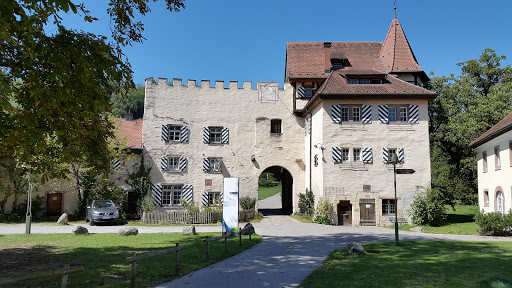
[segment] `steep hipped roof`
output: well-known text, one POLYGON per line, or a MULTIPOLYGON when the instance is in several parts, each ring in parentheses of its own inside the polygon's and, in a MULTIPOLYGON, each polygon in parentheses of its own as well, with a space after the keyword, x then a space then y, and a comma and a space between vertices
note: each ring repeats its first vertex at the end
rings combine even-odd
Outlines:
POLYGON ((416 59, 407 39, 398 19, 395 18, 392 22, 383 45, 379 53, 379 57, 389 73, 410 72, 423 72, 416 59))
MULTIPOLYGON (((325 59, 324 42, 292 42, 287 44, 287 76, 291 79, 298 79, 325 78, 330 74, 325 72, 325 59)), ((330 57, 334 59, 348 59, 350 66, 342 67, 343 71, 348 71, 357 70, 366 71, 370 70, 379 73, 385 73, 384 68, 378 59, 378 55, 383 43, 377 42, 332 42, 330 49, 330 57)))
POLYGON ((475 148, 507 132, 512 130, 512 113, 510 113, 502 120, 497 124, 484 133, 475 140, 469 144, 469 147, 474 148, 475 148))
POLYGON ((121 141, 126 141, 126 147, 132 149, 142 149, 142 134, 143 120, 139 119, 131 121, 127 121, 126 119, 122 118, 115 118, 114 120, 116 125, 118 125, 117 136, 121 141))

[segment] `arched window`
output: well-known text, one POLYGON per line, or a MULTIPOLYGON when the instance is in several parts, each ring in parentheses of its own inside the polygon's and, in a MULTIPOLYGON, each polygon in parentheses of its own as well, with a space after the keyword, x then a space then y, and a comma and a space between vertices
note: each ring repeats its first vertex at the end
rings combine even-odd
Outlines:
POLYGON ((503 215, 504 215, 505 211, 504 211, 505 209, 504 196, 502 192, 500 191, 498 191, 496 195, 497 206, 497 212, 503 215))

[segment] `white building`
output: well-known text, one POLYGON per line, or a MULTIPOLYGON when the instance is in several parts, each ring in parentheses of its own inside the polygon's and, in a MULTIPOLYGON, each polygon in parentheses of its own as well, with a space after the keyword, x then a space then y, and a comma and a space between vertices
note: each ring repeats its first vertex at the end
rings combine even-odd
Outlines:
POLYGON ((316 202, 326 199, 334 205, 340 225, 384 225, 393 219, 398 207, 398 216, 404 218, 416 191, 430 182, 430 163, 428 129, 428 101, 434 99, 436 94, 421 87, 428 78, 417 62, 398 20, 394 19, 384 42, 324 42, 288 43, 287 48, 284 90, 276 83, 258 83, 257 89, 251 89, 251 82, 244 82, 240 89, 237 82, 230 82, 228 88, 224 88, 224 82, 216 82, 188 80, 184 86, 181 79, 175 79, 169 84, 166 78, 146 79, 146 92, 143 135, 144 162, 152 167, 153 194, 156 205, 164 209, 182 209, 182 200, 201 206, 207 206, 221 196, 223 177, 239 177, 241 196, 258 197, 258 177, 265 172, 272 172, 282 179, 282 210, 287 213, 298 212, 298 194, 310 188, 314 193, 316 202), (397 176, 398 206, 394 201, 393 166, 387 163, 395 153, 401 161, 398 168, 413 168, 417 173, 397 176))
POLYGON ((479 206, 480 210, 486 213, 492 212, 507 213, 512 209, 512 112, 501 121, 472 142, 469 146, 477 149, 478 192, 479 206))

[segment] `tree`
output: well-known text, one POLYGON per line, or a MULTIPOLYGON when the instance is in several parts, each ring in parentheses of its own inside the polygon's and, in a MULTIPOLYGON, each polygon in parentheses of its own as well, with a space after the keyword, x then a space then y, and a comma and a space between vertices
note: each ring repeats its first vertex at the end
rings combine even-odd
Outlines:
MULTIPOLYGON (((110 0, 107 12, 111 19, 112 41, 103 36, 66 28, 59 15, 63 13, 73 13, 83 16, 84 21, 91 22, 97 20, 86 8, 84 4, 77 4, 71 0, 1 0, 0 5, 0 129, 0 156, 12 156, 15 162, 24 164, 36 174, 43 175, 42 179, 65 176, 69 171, 69 164, 77 163, 77 159, 86 159, 89 166, 107 171, 112 158, 107 149, 108 139, 113 138, 113 124, 104 113, 112 109, 109 97, 112 93, 124 94, 133 86, 131 66, 123 52, 123 47, 143 40, 143 23, 134 19, 136 14, 144 15, 150 11, 147 0, 110 0), (48 35, 44 29, 51 22, 59 28, 54 35, 48 35)), ((183 0, 165 0, 169 11, 178 11, 184 7, 183 0)))
POLYGON ((440 95, 429 104, 431 157, 432 167, 432 185, 440 190, 445 196, 446 202, 453 205, 453 201, 465 203, 475 203, 477 193, 477 179, 476 150, 467 146, 476 138, 496 124, 512 111, 512 69, 510 65, 501 68, 501 62, 506 56, 497 56, 492 49, 486 49, 479 59, 471 60, 456 64, 462 68, 460 76, 451 76, 432 77, 431 88, 440 95))
POLYGON ((138 86, 134 89, 130 89, 126 96, 119 93, 111 95, 112 109, 112 114, 117 118, 124 118, 128 112, 132 112, 134 119, 139 119, 143 117, 144 109, 144 99, 145 95, 144 86, 138 86))
POLYGON ((145 167, 142 161, 138 168, 130 173, 127 180, 125 180, 125 183, 131 186, 136 194, 137 204, 137 208, 138 214, 142 215, 142 211, 144 207, 144 201, 150 199, 151 203, 146 203, 146 205, 152 207, 152 201, 150 193, 151 185, 151 178, 150 174, 152 167, 145 167))

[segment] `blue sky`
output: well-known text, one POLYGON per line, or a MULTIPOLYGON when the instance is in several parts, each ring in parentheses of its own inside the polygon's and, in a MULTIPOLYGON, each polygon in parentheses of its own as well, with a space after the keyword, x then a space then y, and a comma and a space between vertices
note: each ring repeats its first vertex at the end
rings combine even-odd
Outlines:
MULTIPOLYGON (((286 42, 331 41, 378 41, 383 42, 394 15, 393 0, 374 0, 360 1, 326 0, 309 1, 297 0, 261 0, 257 1, 229 0, 223 1, 201 0, 185 0, 186 8, 178 13, 166 11, 163 0, 151 5, 152 12, 140 18, 145 26, 145 41, 126 48, 125 52, 133 67, 135 84, 143 84, 146 77, 222 81, 247 81, 258 82, 273 81, 282 83, 284 78, 286 42)), ((467 0, 397 0, 397 15, 420 65, 428 75, 433 70, 436 76, 460 73, 460 69, 456 63, 478 58, 485 48, 493 48, 498 55, 509 56, 503 64, 512 64, 512 0, 491 0, 487 1, 467 0)), ((86 6, 99 20, 91 24, 81 21, 78 16, 65 16, 64 21, 67 27, 110 36, 109 22, 104 1, 86 1, 86 6)))

